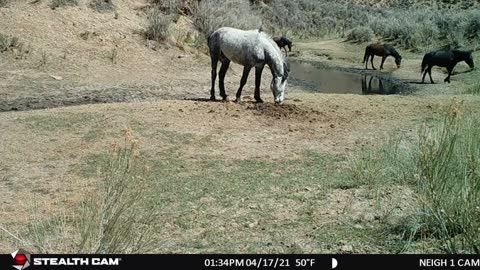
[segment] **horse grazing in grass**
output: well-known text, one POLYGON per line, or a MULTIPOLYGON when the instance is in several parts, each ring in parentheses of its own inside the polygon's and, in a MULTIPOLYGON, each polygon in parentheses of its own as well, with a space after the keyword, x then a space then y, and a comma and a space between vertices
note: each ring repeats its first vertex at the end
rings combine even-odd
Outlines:
POLYGON ((209 35, 208 40, 208 44, 211 61, 211 100, 215 100, 215 82, 217 74, 217 64, 219 60, 222 62, 219 73, 219 82, 220 94, 225 101, 228 98, 225 92, 224 81, 225 76, 231 61, 244 66, 242 77, 240 82, 240 86, 236 94, 236 102, 240 102, 242 90, 247 81, 250 70, 255 66, 255 86, 254 99, 259 103, 263 102, 260 96, 260 90, 261 76, 265 65, 269 65, 273 78, 270 87, 273 94, 275 103, 282 104, 284 100, 284 93, 287 82, 289 69, 286 59, 273 40, 264 32, 260 30, 248 30, 246 31, 228 27, 221 27, 209 35))
POLYGON ((421 66, 421 72, 423 73, 422 82, 423 84, 426 74, 428 72, 432 85, 434 82, 431 75, 431 70, 433 66, 446 67, 448 72, 448 76, 443 81, 450 83, 450 77, 454 68, 456 64, 464 60, 469 66, 472 70, 474 67, 474 63, 471 51, 449 50, 451 51, 438 51, 430 52, 424 55, 421 66))
POLYGON ((286 48, 287 46, 289 50, 291 53, 292 42, 288 39, 286 37, 282 36, 283 37, 273 37, 273 39, 277 45, 280 49, 284 49, 286 54, 288 53, 286 48))
POLYGON ((388 44, 376 43, 372 43, 366 47, 364 56, 363 61, 364 64, 365 62, 365 69, 368 69, 368 58, 371 57, 371 65, 374 70, 376 70, 376 69, 373 64, 373 60, 375 55, 383 57, 382 58, 381 64, 379 69, 383 69, 383 65, 385 61, 388 56, 392 56, 395 58, 395 62, 397 66, 397 68, 400 68, 402 58, 401 56, 395 49, 392 45, 388 44))

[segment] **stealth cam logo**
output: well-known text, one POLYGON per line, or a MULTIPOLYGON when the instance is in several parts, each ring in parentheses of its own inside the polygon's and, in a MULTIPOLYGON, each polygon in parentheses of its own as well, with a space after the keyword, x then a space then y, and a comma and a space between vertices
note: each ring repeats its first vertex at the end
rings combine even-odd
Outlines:
POLYGON ((16 269, 21 270, 26 269, 29 265, 30 267, 31 258, 31 254, 22 249, 19 249, 11 254, 13 258, 14 262, 12 266, 16 269))

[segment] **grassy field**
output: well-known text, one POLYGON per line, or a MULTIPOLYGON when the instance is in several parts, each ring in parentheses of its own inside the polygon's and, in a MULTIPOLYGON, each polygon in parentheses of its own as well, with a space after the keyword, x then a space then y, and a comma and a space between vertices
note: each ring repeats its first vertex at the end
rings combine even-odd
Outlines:
MULTIPOLYGON (((461 45, 474 49, 478 38, 478 29, 473 22, 478 10, 446 12, 446 28, 441 27, 440 10, 427 11, 422 8, 410 11, 384 1, 379 4, 390 8, 379 14, 377 6, 347 6, 323 2, 307 13, 313 1, 277 1, 278 5, 250 4, 246 1, 202 1, 199 7, 188 1, 193 13, 175 1, 114 2, 52 1, 30 4, 17 1, 0 1, 5 17, 0 23, 5 34, 0 36, 0 97, 6 109, 12 101, 21 110, 42 103, 46 109, 0 112, 0 252, 10 252, 21 247, 33 252, 58 253, 373 253, 479 253, 478 219, 480 153, 478 121, 480 98, 479 69, 468 72, 465 64, 459 64, 450 84, 419 85, 422 52, 437 46, 461 45), (307 92, 298 86, 288 86, 285 106, 274 106, 268 90, 269 72, 264 77, 262 87, 264 105, 252 103, 254 79, 246 83, 244 103, 204 102, 209 93, 209 57, 204 52, 203 34, 219 25, 237 23, 244 27, 256 28, 259 21, 275 34, 286 33, 295 40, 291 58, 317 62, 332 68, 348 68, 353 72, 363 72, 362 58, 367 39, 362 42, 345 40, 355 24, 364 27, 352 39, 361 39, 365 30, 374 38, 392 41, 403 55, 402 68, 397 69, 390 58, 381 72, 415 88, 410 95, 378 95, 324 94, 307 92), (412 31, 426 12, 431 27, 412 31), (426 43, 429 30, 434 32, 434 43, 426 43), (403 34, 397 34, 406 19, 409 23, 403 34), (317 28, 319 22, 336 24, 326 28, 317 28), (250 15, 237 21, 238 10, 250 15), (223 15, 217 20, 211 20, 212 11, 223 15), (38 33, 50 28, 48 38, 38 33), (385 28, 377 27, 392 17, 385 28), (131 101, 101 104, 105 101, 131 101), (285 14, 273 19, 271 14, 285 14)), ((232 95, 238 86, 242 67, 233 64, 226 78, 226 90, 232 95)), ((442 82, 446 71, 435 67, 432 75, 437 82, 442 82)))
MULTIPOLYGON (((400 116, 380 118, 390 113, 387 105, 369 111, 367 106, 357 108, 358 121, 350 124, 344 118, 329 126, 330 118, 349 111, 347 103, 331 113, 334 104, 320 111, 323 117, 312 123, 306 120, 314 136, 305 141, 306 128, 292 114, 270 127, 264 125, 277 117, 247 109, 249 105, 209 104, 187 102, 171 102, 83 106, 40 111, 7 114, 1 125, 11 127, 6 137, 9 145, 3 145, 4 163, 2 184, 9 194, 23 194, 13 199, 13 205, 22 205, 29 214, 21 218, 6 208, 1 226, 23 242, 19 243, 4 233, 1 241, 11 248, 19 244, 37 252, 86 252, 239 253, 323 253, 474 252, 478 241, 468 228, 477 228, 470 215, 475 212, 478 155, 477 132, 474 117, 479 99, 475 96, 465 97, 465 104, 460 105, 449 97, 423 99, 424 105, 419 106, 418 98, 390 97, 387 102, 393 104, 401 102, 408 107, 400 116), (223 106, 226 120, 215 117, 223 106), (205 127, 193 125, 203 117, 205 127), (352 143, 348 139, 353 133, 358 137, 352 143), (432 189, 443 191, 441 199, 432 189), (323 125, 328 129, 326 134, 320 135, 323 125), (265 130, 271 133, 272 138, 264 137, 265 130), (282 143, 276 143, 283 135, 287 139, 282 143), (445 182, 458 188, 444 188, 445 182), (406 113, 413 108, 423 108, 419 111, 406 113), (22 146, 24 141, 31 141, 28 147, 22 146), (448 175, 442 168, 448 163, 448 175), (320 141, 331 146, 315 145, 320 141), (364 131, 374 125, 375 131, 364 131), (446 232, 441 222, 447 222, 446 232), (291 131, 282 126, 287 123, 291 131)), ((319 110, 322 104, 344 98, 331 94, 323 103, 313 94, 295 94, 296 98, 303 100, 303 109, 310 107, 319 110)), ((353 103, 363 100, 375 104, 385 104, 385 97, 358 97, 350 98, 353 103)))

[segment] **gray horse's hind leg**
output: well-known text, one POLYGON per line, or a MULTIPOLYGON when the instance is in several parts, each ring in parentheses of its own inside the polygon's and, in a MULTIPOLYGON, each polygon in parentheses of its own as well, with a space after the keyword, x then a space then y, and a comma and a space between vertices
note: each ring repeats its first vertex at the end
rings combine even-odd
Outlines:
POLYGON ((215 82, 217 74, 217 64, 221 57, 221 52, 218 40, 218 34, 214 33, 208 37, 208 42, 209 52, 211 59, 211 83, 210 100, 216 100, 215 95, 215 82))
POLYGON ((216 101, 215 94, 215 82, 217 74, 217 65, 219 58, 217 54, 216 53, 212 53, 212 50, 211 53, 211 88, 210 95, 211 93, 210 100, 214 101, 215 99, 216 101))
POLYGON ((263 101, 260 96, 260 91, 261 77, 264 67, 265 66, 255 67, 255 88, 254 97, 256 102, 259 103, 263 103, 263 101))
POLYGON ((241 95, 243 88, 247 81, 249 73, 251 69, 251 67, 249 66, 244 66, 244 68, 240 84, 240 86, 236 94, 236 102, 241 102, 241 95))
POLYGON ((226 101, 228 100, 228 96, 226 95, 224 83, 225 76, 229 66, 230 62, 230 60, 226 58, 226 57, 222 55, 221 58, 222 64, 219 73, 219 84, 220 94, 223 100, 226 101))

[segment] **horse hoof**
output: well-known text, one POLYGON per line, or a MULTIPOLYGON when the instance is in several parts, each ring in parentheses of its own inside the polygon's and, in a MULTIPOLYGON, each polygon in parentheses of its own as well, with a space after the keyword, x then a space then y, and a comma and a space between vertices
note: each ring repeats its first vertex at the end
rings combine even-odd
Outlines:
POLYGON ((216 101, 216 100, 215 96, 211 96, 210 99, 210 101, 216 101))
POLYGON ((228 102, 229 100, 228 96, 224 96, 222 99, 223 102, 228 102))
POLYGON ((264 103, 262 99, 258 98, 259 99, 255 99, 255 103, 264 103))
POLYGON ((239 104, 240 103, 242 102, 242 99, 238 97, 235 99, 235 103, 239 104))

